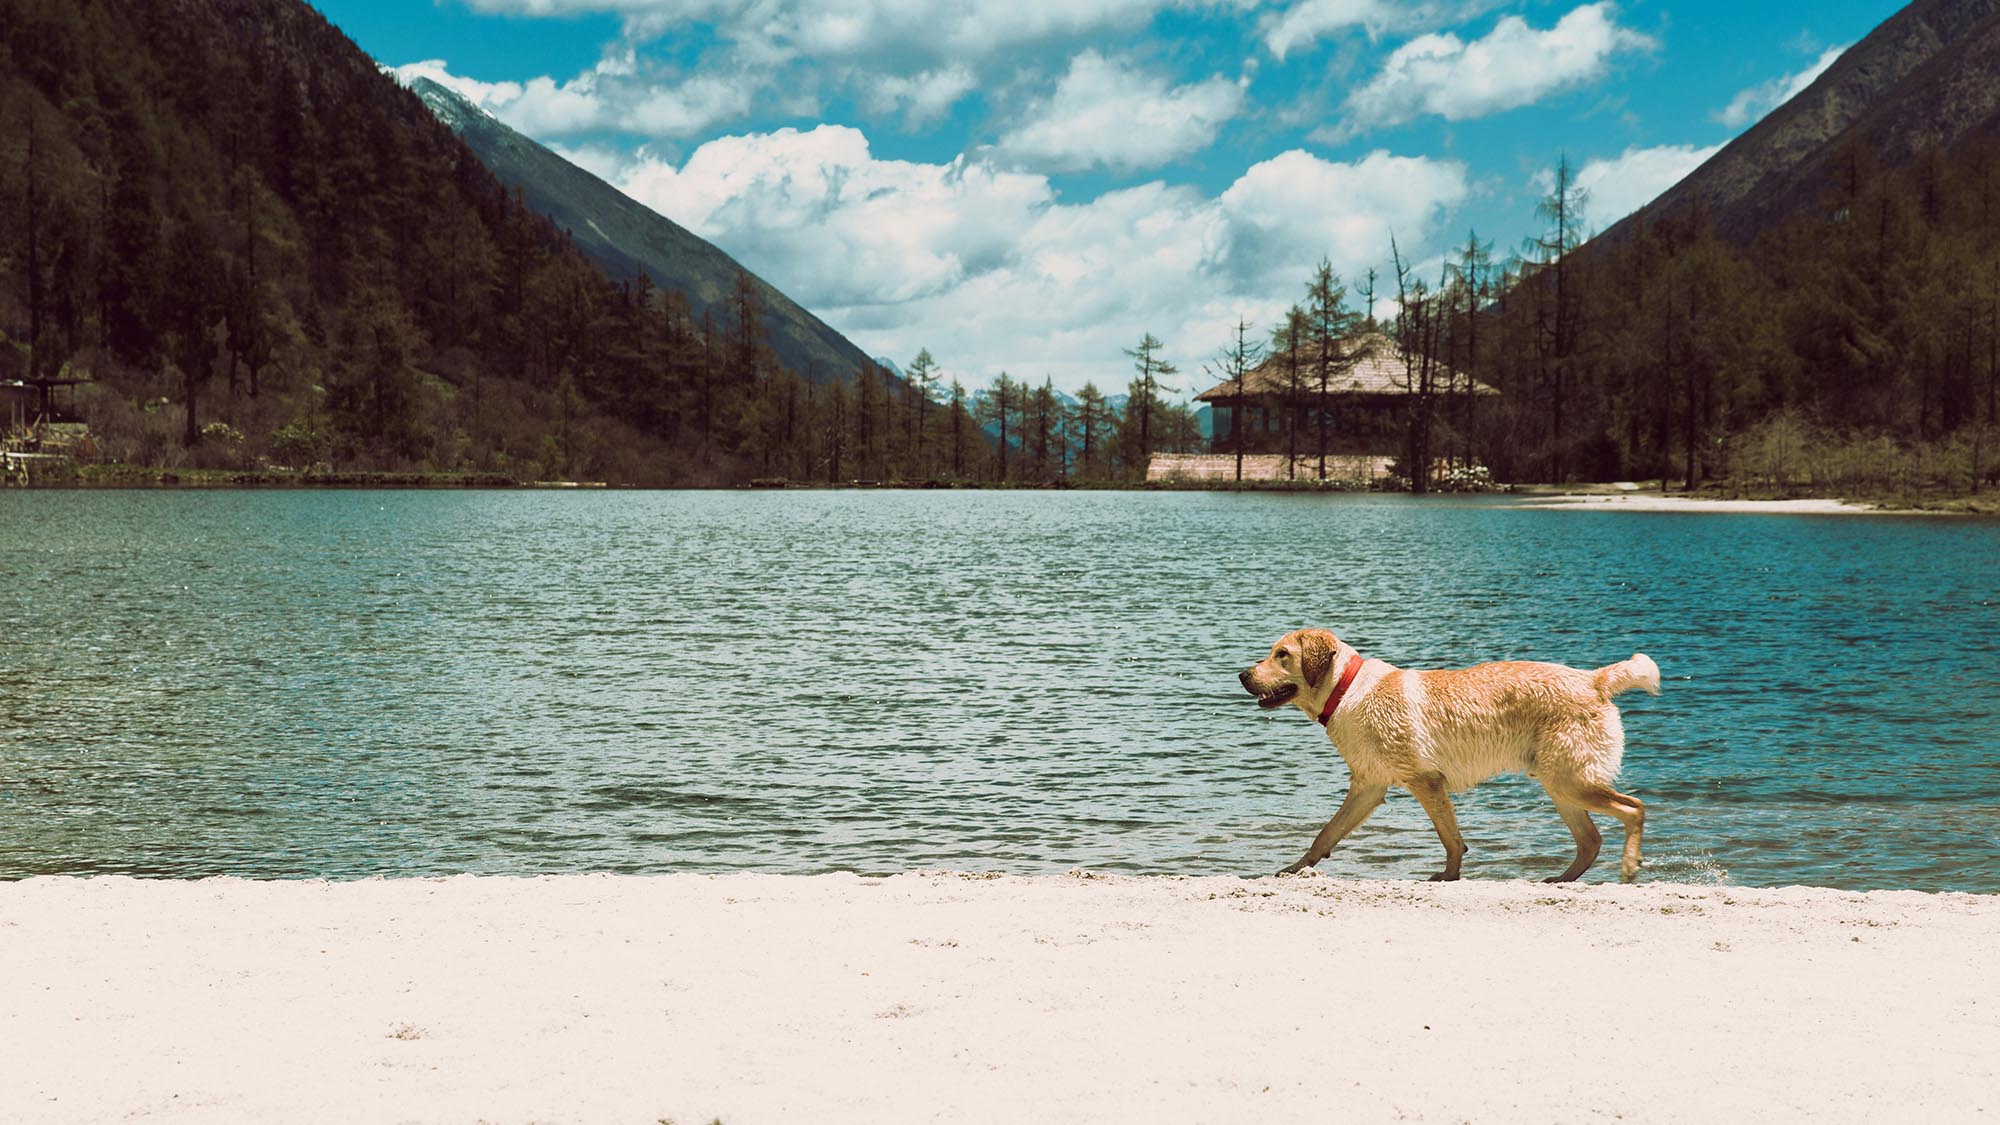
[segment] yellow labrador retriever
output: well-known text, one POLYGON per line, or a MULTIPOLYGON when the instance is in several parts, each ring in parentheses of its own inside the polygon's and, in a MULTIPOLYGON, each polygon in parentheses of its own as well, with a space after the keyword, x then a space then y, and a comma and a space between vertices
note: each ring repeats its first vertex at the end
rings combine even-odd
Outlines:
POLYGON ((1240 674, 1240 682, 1266 709, 1292 703, 1321 723, 1350 770, 1350 787, 1338 810, 1287 874, 1315 865, 1382 803, 1391 784, 1409 788, 1432 820, 1446 852, 1446 867, 1432 880, 1456 880, 1466 849, 1448 795, 1503 772, 1522 771, 1541 782, 1577 842, 1576 860, 1550 883, 1575 880, 1593 865, 1603 840, 1588 814, 1598 812, 1617 818, 1626 828, 1620 872, 1624 882, 1634 881, 1641 862, 1644 804, 1613 788, 1622 760, 1624 730, 1612 697, 1635 686, 1659 694, 1658 666, 1644 654, 1590 671, 1550 663, 1496 662, 1461 670, 1406 670, 1361 655, 1323 628, 1289 633, 1274 645, 1270 655, 1240 674))

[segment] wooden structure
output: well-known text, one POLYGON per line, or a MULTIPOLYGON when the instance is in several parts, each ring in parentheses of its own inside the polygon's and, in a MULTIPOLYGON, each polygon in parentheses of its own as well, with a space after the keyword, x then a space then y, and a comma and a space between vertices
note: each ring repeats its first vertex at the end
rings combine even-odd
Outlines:
MULTIPOLYGON (((1176 454, 1155 452, 1150 458, 1147 481, 1172 484, 1229 483, 1237 480, 1237 464, 1233 453, 1176 454)), ((1246 454, 1242 462, 1242 482, 1312 481, 1318 470, 1316 454, 1301 454, 1288 462, 1283 454, 1246 454)), ((1328 455, 1326 480, 1371 483, 1389 476, 1389 466, 1393 458, 1382 455, 1328 455)))
POLYGON ((74 388, 87 380, 73 378, 0 379, 0 432, 28 428, 39 422, 74 422, 74 388), (60 388, 71 388, 71 407, 65 410, 55 392, 60 388))
MULTIPOLYGON (((1195 396, 1213 408, 1212 456, 1236 453, 1238 424, 1245 426, 1243 447, 1247 454, 1285 454, 1289 427, 1294 451, 1301 459, 1317 456, 1320 415, 1324 414, 1327 454, 1332 457, 1383 462, 1400 456, 1406 430, 1407 412, 1416 378, 1386 334, 1372 332, 1339 345, 1357 358, 1330 376, 1324 397, 1320 392, 1317 373, 1318 349, 1310 347, 1300 349, 1295 380, 1287 356, 1273 354, 1239 381, 1225 381, 1195 396)), ((1496 396, 1498 390, 1440 365, 1432 377, 1439 418, 1462 425, 1459 415, 1478 398, 1496 396)))
POLYGON ((0 380, 0 484, 33 484, 65 479, 73 473, 77 460, 95 455, 87 426, 74 418, 74 388, 85 380, 66 378, 0 380), (53 392, 60 388, 70 388, 72 408, 65 411, 53 392))

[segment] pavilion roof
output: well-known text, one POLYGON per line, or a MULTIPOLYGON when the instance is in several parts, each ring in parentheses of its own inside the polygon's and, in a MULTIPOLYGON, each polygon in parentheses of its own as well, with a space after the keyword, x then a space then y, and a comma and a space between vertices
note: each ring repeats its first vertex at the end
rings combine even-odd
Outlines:
MULTIPOLYGON (((1360 355, 1351 366, 1330 376, 1327 394, 1407 395, 1414 381, 1408 366, 1403 362, 1393 341, 1378 330, 1336 346, 1359 349, 1360 355)), ((1286 397, 1286 357, 1274 353, 1245 375, 1241 389, 1234 380, 1224 381, 1196 395, 1196 400, 1210 402, 1246 397, 1286 397)), ((1316 365, 1320 351, 1315 344, 1306 344, 1299 349, 1300 374, 1308 397, 1318 394, 1316 365)), ((1440 365, 1436 377, 1440 387, 1462 387, 1468 377, 1440 365)), ((1489 385, 1473 381, 1470 388, 1473 394, 1492 395, 1500 393, 1489 385)))

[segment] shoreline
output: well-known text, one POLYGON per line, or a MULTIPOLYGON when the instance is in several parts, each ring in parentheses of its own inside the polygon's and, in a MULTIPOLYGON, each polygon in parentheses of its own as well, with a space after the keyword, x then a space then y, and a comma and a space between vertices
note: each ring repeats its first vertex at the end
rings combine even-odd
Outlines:
MULTIPOLYGON (((1376 492, 1348 482, 1243 482, 1076 481, 854 480, 836 482, 758 479, 734 484, 671 485, 615 484, 603 481, 525 480, 494 472, 367 471, 303 472, 268 470, 175 470, 122 466, 115 472, 62 480, 5 484, 4 491, 457 491, 480 490, 517 491, 569 490, 596 491, 1011 491, 1267 493, 1291 495, 1370 495, 1416 497, 1407 492, 1376 492)), ((1953 516, 2000 517, 2000 494, 1943 494, 1888 501, 1827 496, 1749 498, 1706 492, 1661 492, 1625 482, 1600 482, 1570 485, 1522 484, 1475 492, 1431 492, 1424 497, 1449 502, 1492 500, 1493 506, 1537 510, 1603 510, 1790 515, 1953 516)))
POLYGON ((1539 493, 1520 494, 1507 506, 1543 510, 1618 510, 1636 512, 1688 512, 1783 515, 1928 515, 1973 514, 1909 509, 1884 509, 1871 503, 1833 498, 1743 499, 1652 493, 1626 492, 1620 493, 1566 492, 1543 495, 1539 493))
POLYGON ((1008 876, 928 872, 885 877, 737 875, 474 877, 317 882, 42 877, 0 885, 0 956, 13 983, 0 1027, 9 1048, 0 1119, 85 1121, 157 1114, 191 1121, 396 1120, 882 1121, 1518 1120, 1965 1119, 2000 1109, 2000 1024, 1989 954, 2000 942, 2000 895, 1638 884, 1412 883, 1322 877, 1008 876))

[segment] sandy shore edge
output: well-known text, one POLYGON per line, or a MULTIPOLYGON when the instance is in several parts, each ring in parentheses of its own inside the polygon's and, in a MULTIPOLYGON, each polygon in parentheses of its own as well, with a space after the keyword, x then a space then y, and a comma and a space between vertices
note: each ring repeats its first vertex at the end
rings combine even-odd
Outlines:
POLYGON ((1915 510, 1888 510, 1866 503, 1827 498, 1775 499, 1764 500, 1710 498, 1642 492, 1590 493, 1528 494, 1512 506, 1542 509, 1660 512, 1745 513, 1799 515, 1929 515, 1952 514, 1915 510))
POLYGON ((1982 1119, 2000 1111, 2000 896, 1653 885, 1434 884, 1308 879, 912 874, 883 878, 771 875, 408 879, 341 883, 40 878, 0 885, 0 959, 10 1003, 0 1006, 0 1120, 161 1120, 948 1121, 1483 1120, 1982 1119))

